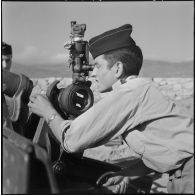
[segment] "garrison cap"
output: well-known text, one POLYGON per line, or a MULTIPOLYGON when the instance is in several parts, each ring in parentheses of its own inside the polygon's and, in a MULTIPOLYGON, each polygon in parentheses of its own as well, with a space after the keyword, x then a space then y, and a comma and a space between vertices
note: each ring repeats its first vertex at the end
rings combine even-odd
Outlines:
POLYGON ((93 57, 94 58, 95 58, 100 55, 104 54, 107 52, 118 49, 131 46, 135 46, 136 45, 135 41, 131 38, 132 29, 132 25, 128 24, 126 24, 119 27, 105 32, 97 36, 90 39, 89 42, 89 49, 93 57))
POLYGON ((12 55, 12 49, 11 45, 8 44, 4 42, 2 42, 2 55, 12 55))

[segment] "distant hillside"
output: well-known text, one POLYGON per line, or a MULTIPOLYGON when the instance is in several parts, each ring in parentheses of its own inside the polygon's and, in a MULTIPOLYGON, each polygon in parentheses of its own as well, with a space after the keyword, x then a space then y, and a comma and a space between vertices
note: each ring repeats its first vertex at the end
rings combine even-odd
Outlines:
MULTIPOLYGON (((147 77, 194 77, 193 61, 189 61, 176 63, 161 61, 148 60, 144 60, 144 61, 141 72, 140 71, 140 76, 147 77)), ((72 75, 71 69, 67 69, 67 65, 63 64, 45 65, 47 64, 34 65, 32 66, 14 63, 13 64, 12 71, 17 73, 21 73, 31 78, 35 78, 56 77, 71 77, 71 73, 72 75)))
POLYGON ((141 76, 150 77, 189 77, 194 77, 194 72, 193 61, 177 62, 156 61, 151 60, 144 60, 144 61, 141 72, 140 73, 141 76))
POLYGON ((13 63, 12 71, 16 73, 21 73, 31 78, 38 78, 55 77, 71 77, 72 71, 71 73, 71 69, 68 69, 66 65, 60 64, 50 65, 42 64, 38 65, 34 65, 30 66, 31 65, 25 65, 21 64, 13 63))

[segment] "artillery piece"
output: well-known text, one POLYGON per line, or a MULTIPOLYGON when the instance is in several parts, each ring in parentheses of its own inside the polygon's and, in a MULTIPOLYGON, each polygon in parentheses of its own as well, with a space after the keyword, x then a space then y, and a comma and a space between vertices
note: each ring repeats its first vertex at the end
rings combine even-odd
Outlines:
MULTIPOLYGON (((23 74, 16 74, 3 70, 3 92, 2 96, 3 108, 3 193, 16 194, 20 193, 24 194, 29 193, 63 193, 67 194, 74 193, 106 193, 101 186, 109 177, 113 173, 125 168, 122 164, 118 163, 114 164, 84 157, 83 153, 79 154, 70 154, 65 152, 57 139, 56 140, 45 120, 34 114, 29 112, 28 105, 29 100, 33 87, 33 81, 23 74)), ((87 81, 88 71, 92 70, 88 62, 88 55, 87 42, 82 40, 86 26, 84 25, 77 25, 76 22, 71 22, 71 41, 70 45, 64 47, 70 50, 71 65, 73 72, 73 83, 65 88, 59 90, 56 86, 59 81, 54 81, 48 88, 46 95, 60 115, 65 119, 73 116, 76 117, 83 113, 93 105, 93 94, 90 89, 91 81, 87 81)), ((132 181, 132 185, 128 189, 128 193, 149 193, 152 183, 152 178, 145 176, 132 181)))

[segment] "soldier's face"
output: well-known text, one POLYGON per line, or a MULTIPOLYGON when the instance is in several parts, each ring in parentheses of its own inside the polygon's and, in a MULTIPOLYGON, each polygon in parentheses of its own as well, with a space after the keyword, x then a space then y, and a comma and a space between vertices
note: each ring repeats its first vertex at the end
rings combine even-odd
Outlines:
POLYGON ((12 63, 12 55, 2 55, 2 66, 3 70, 5 70, 10 71, 12 63))
POLYGON ((111 68, 108 67, 109 63, 104 57, 105 56, 101 55, 96 58, 95 59, 95 66, 94 68, 91 76, 95 78, 96 84, 96 90, 99 92, 107 92, 112 90, 112 86, 117 80, 116 76, 115 75, 115 71, 116 71, 114 66, 111 68))

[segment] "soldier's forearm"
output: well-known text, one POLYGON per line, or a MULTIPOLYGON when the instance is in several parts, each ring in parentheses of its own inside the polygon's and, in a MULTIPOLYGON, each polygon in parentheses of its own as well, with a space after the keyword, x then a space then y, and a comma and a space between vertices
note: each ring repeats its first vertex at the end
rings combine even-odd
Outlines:
POLYGON ((50 114, 48 113, 49 114, 45 117, 45 121, 46 120, 48 124, 51 129, 51 130, 54 135, 58 140, 60 142, 62 142, 62 134, 64 130, 65 127, 66 129, 66 123, 68 127, 69 123, 69 120, 65 120, 59 115, 57 111, 53 110, 50 114))

